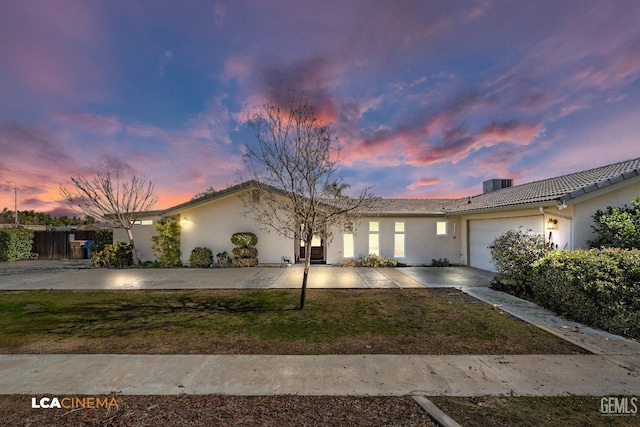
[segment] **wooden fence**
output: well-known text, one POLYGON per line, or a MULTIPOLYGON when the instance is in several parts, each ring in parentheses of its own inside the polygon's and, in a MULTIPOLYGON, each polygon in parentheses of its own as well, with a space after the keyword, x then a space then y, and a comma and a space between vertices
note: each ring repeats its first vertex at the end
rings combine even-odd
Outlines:
POLYGON ((96 230, 75 230, 73 231, 35 231, 34 235, 32 252, 38 254, 38 259, 69 259, 74 258, 74 256, 70 242, 72 240, 96 240, 96 230))

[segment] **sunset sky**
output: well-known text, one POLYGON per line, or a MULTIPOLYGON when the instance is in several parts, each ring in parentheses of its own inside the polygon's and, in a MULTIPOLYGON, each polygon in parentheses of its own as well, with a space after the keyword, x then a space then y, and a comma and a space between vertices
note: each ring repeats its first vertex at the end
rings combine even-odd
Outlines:
POLYGON ((18 186, 19 208, 62 213, 69 210, 58 191, 71 177, 107 167, 145 175, 155 183, 159 201, 154 208, 165 208, 185 201, 211 186, 218 190, 239 182, 242 146, 256 139, 244 124, 247 114, 279 93, 294 91, 306 93, 338 135, 343 155, 341 174, 354 190, 370 185, 377 196, 410 198, 459 197, 481 193, 483 179, 512 177, 516 184, 582 170, 640 156, 640 0, 435 1, 363 0, 114 1, 2 0, 0 16, 0 208, 13 209, 13 183, 18 186))

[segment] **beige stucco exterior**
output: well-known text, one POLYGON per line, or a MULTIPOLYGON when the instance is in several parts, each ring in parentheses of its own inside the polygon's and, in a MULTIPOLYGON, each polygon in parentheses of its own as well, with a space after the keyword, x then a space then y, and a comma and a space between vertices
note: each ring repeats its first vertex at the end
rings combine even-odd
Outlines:
POLYGON ((214 254, 225 251, 230 254, 234 246, 230 240, 233 233, 240 232, 252 232, 258 236, 258 242, 256 246, 258 250, 258 258, 260 263, 281 263, 284 256, 294 260, 294 240, 283 237, 274 231, 268 233, 260 228, 255 222, 243 214, 245 208, 242 201, 236 193, 213 200, 205 204, 197 205, 192 208, 183 210, 177 217, 181 225, 181 250, 183 263, 187 264, 191 251, 196 247, 200 246, 210 248, 214 254))
POLYGON ((452 263, 460 263, 461 257, 459 239, 460 219, 451 217, 427 215, 423 216, 369 216, 360 218, 354 225, 353 241, 354 257, 344 257, 344 239, 342 231, 336 233, 327 250, 327 262, 332 264, 343 263, 351 258, 360 258, 370 254, 369 239, 370 234, 378 234, 379 248, 379 256, 395 259, 401 263, 411 265, 430 265, 433 259, 447 259, 452 263), (396 234, 404 234, 404 256, 395 256, 395 248, 396 234), (437 235, 436 230, 438 221, 446 223, 447 232, 443 235, 437 235), (379 222, 378 232, 369 232, 369 222, 379 222), (395 232, 395 225, 398 222, 404 223, 404 232, 395 232))
MULTIPOLYGON (((547 243, 558 249, 586 248, 593 237, 593 215, 598 209, 629 204, 632 198, 640 197, 640 176, 636 176, 567 200, 565 205, 559 206, 557 200, 496 209, 489 208, 467 213, 420 214, 413 212, 405 214, 383 214, 360 217, 353 225, 353 257, 345 257, 343 223, 333 229, 329 241, 325 241, 324 260, 329 264, 344 263, 347 259, 367 256, 370 252, 370 222, 377 222, 379 255, 386 258, 395 258, 398 262, 410 265, 429 265, 433 260, 446 259, 455 264, 470 264, 470 247, 475 251, 486 250, 483 268, 490 268, 487 259, 489 240, 521 224, 544 236, 547 243), (439 223, 446 223, 446 234, 438 235, 436 231, 439 223), (402 257, 395 250, 396 242, 404 240, 402 257), (483 232, 482 240, 469 234, 472 229, 483 232), (402 223, 404 232, 397 231, 396 223, 402 223)), ((267 232, 244 213, 246 209, 236 190, 219 193, 208 199, 186 203, 164 213, 181 223, 181 241, 182 263, 187 264, 191 251, 198 246, 209 247, 214 254, 225 251, 231 254, 234 245, 229 240, 234 232, 252 232, 258 235, 259 262, 265 264, 279 264, 285 259, 295 261, 300 242, 292 238, 284 238, 274 231, 267 232)), ((152 236, 156 234, 155 225, 161 216, 155 215, 143 219, 152 220, 153 224, 133 226, 133 230, 139 257, 142 261, 154 260, 155 256, 151 248, 152 236)), ((121 229, 114 229, 114 241, 127 241, 126 232, 121 229)))
POLYGON ((588 194, 578 199, 579 203, 572 204, 571 202, 566 203, 572 207, 573 227, 573 236, 574 248, 584 248, 588 247, 588 240, 593 239, 593 215, 598 209, 603 210, 608 206, 622 206, 631 204, 631 199, 640 197, 640 176, 638 176, 624 181, 614 186, 606 187, 588 194))
MULTIPOLYGON (((152 224, 138 225, 133 225, 132 230, 134 241, 139 259, 143 262, 155 260, 155 255, 152 249, 152 238, 156 233, 155 225, 161 217, 158 215, 153 215, 140 218, 146 222, 150 221, 152 224)), ((128 244, 129 240, 126 232, 124 229, 113 227, 113 239, 114 243, 120 241, 128 244)))

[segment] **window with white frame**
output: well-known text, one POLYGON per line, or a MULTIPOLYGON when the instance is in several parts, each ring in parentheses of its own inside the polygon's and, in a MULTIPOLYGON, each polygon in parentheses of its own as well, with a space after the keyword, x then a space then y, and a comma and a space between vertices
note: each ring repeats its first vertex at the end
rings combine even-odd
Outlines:
POLYGON ((375 221, 371 221, 369 224, 369 254, 380 255, 379 244, 379 222, 375 221))
POLYGON ((401 258, 405 257, 405 223, 398 221, 394 223, 394 258, 401 258))
POLYGON ((445 221, 437 221, 436 226, 436 235, 439 236, 443 236, 447 235, 447 222, 445 221))

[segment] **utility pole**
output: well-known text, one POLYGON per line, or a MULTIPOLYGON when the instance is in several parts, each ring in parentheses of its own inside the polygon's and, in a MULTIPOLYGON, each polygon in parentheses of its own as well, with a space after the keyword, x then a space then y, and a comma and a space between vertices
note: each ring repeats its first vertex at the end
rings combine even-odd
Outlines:
POLYGON ((18 214, 17 199, 17 185, 11 181, 7 181, 7 183, 13 185, 14 193, 14 205, 15 223, 15 227, 19 226, 18 214))

